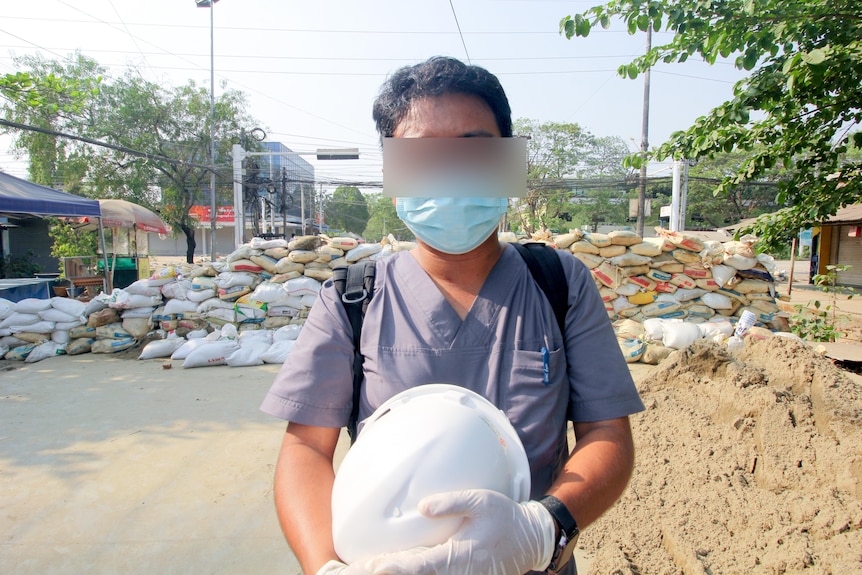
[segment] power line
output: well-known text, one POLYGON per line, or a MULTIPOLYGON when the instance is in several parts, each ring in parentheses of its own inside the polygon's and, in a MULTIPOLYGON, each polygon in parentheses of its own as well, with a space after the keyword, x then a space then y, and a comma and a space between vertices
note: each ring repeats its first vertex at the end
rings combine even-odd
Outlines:
POLYGON ((468 64, 472 65, 472 64, 466 44, 458 19, 456 12, 454 7, 453 0, 449 0, 450 7, 454 18, 460 39, 466 55, 468 64))

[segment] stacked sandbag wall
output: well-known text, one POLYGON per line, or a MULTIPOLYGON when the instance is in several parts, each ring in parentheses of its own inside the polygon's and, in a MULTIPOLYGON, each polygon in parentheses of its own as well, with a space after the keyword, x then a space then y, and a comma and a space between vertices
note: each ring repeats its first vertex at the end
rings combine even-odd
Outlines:
POLYGON ((658 237, 643 238, 630 231, 615 231, 608 234, 574 232, 552 238, 557 249, 568 249, 590 269, 611 320, 615 323, 623 352, 628 361, 644 361, 657 364, 670 350, 685 347, 698 338, 726 339, 732 335, 735 322, 746 310, 754 313, 757 324, 778 332, 790 331, 786 315, 781 313, 776 302, 774 260, 766 254, 757 254, 754 247, 756 237, 746 236, 737 241, 703 241, 693 235, 657 229, 658 237), (659 350, 659 344, 668 349, 659 350))

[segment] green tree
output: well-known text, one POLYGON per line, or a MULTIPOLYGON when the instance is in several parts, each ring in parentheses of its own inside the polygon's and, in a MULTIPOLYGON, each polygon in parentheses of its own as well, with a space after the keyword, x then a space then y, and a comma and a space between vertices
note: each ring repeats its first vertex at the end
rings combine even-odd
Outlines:
POLYGON ((362 235, 368 241, 376 241, 391 234, 399 240, 413 240, 414 236, 399 218, 391 197, 386 197, 381 194, 372 194, 367 197, 370 214, 368 222, 362 235))
POLYGON ((365 197, 356 186, 338 186, 328 201, 325 208, 327 221, 330 227, 358 234, 363 233, 369 221, 370 216, 367 202, 365 197))
MULTIPOLYGON (((76 256, 96 255, 99 242, 98 232, 80 230, 69 224, 57 218, 49 218, 49 235, 52 239, 51 255, 59 259, 76 256)), ((64 266, 60 265, 61 272, 64 266)))
MULTIPOLYGON (((860 91, 862 83, 862 4, 854 0, 725 0, 717 3, 698 0, 615 0, 561 20, 560 29, 567 37, 588 36, 593 26, 609 27, 613 19, 623 19, 630 34, 651 28, 673 32, 673 39, 619 69, 619 74, 632 78, 658 62, 679 63, 696 54, 712 65, 720 58, 733 58, 737 67, 752 73, 735 85, 733 97, 696 121, 691 128, 676 134, 649 155, 656 158, 697 159, 736 149, 748 153, 744 161, 717 186, 716 193, 724 193, 742 183, 757 179, 778 164, 790 170, 789 177, 778 184, 777 203, 788 206, 773 216, 760 218, 754 230, 770 244, 834 213, 844 204, 859 202, 862 164, 847 157, 848 148, 862 146, 860 91)), ((640 156, 630 159, 631 166, 639 164, 640 156)))
MULTIPOLYGON (((2 99, 2 113, 7 120, 48 130, 78 133, 82 131, 99 96, 99 90, 105 70, 94 60, 76 53, 63 60, 46 60, 40 55, 30 55, 14 58, 13 63, 20 71, 0 77, 0 95, 2 99)), ((82 182, 86 169, 88 148, 81 143, 34 131, 15 131, 13 149, 28 156, 30 180, 51 187, 61 187, 72 193, 82 193, 82 182)))

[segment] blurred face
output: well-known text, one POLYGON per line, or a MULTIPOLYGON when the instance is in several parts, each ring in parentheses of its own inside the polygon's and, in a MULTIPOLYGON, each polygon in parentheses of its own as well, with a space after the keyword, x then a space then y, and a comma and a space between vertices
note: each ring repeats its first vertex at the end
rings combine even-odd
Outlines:
MULTIPOLYGON (((403 184, 402 192, 409 189, 410 193, 397 195, 396 208, 399 216, 420 242, 439 252, 450 254, 464 254, 476 249, 495 232, 507 206, 507 200, 493 170, 486 170, 488 157, 483 160, 478 153, 460 154, 460 145, 442 140, 439 147, 433 142, 420 153, 403 156, 404 164, 397 162, 408 173, 398 182, 403 184), (417 180, 411 183, 411 176, 417 180)), ((446 94, 416 101, 394 131, 395 143, 400 139, 502 138, 491 108, 479 97, 461 94, 446 94)), ((385 169, 384 179, 393 174, 385 169)))

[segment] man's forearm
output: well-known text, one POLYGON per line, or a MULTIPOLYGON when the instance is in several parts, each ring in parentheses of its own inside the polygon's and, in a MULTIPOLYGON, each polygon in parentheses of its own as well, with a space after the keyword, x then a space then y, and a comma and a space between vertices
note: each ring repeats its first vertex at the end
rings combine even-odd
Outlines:
POLYGON ((612 506, 623 492, 631 476, 634 463, 634 450, 628 417, 599 422, 575 424, 577 442, 574 450, 549 492, 564 502, 582 529, 597 519, 612 506))
POLYGON ((296 555, 305 573, 313 574, 328 561, 337 557, 332 543, 331 510, 331 497, 334 474, 331 455, 287 433, 285 437, 276 467, 274 487, 275 504, 281 527, 290 546, 296 555))

